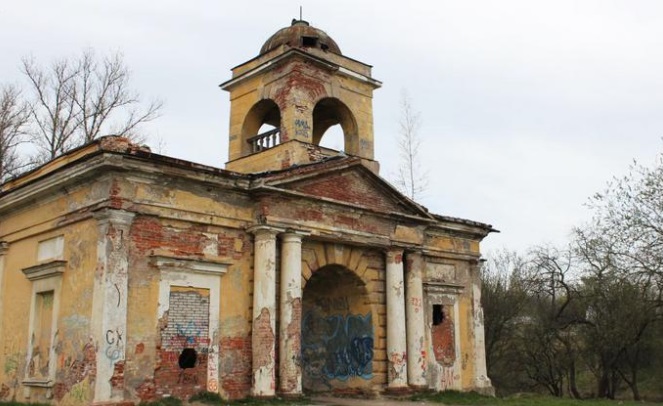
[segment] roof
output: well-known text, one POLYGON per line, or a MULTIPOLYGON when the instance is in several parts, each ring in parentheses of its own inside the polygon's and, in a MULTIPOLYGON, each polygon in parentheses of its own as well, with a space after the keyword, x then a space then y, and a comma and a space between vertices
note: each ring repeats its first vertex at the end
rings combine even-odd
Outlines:
POLYGON ((285 44, 291 47, 310 48, 317 48, 326 51, 330 51, 337 54, 342 54, 338 45, 330 36, 323 31, 315 27, 309 25, 308 21, 293 19, 291 26, 280 29, 265 42, 260 51, 261 55, 273 49, 285 44))

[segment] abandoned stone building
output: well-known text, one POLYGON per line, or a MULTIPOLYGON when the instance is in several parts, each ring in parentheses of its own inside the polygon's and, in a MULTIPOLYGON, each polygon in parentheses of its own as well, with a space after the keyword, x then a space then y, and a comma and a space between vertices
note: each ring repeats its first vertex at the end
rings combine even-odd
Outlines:
POLYGON ((479 273, 479 242, 494 229, 488 224, 435 214, 401 194, 380 176, 374 153, 372 94, 382 84, 371 76, 371 66, 343 55, 338 45, 324 32, 299 19, 271 36, 254 58, 232 69, 232 78, 220 86, 230 94, 229 158, 224 170, 159 155, 119 137, 103 137, 0 186, 0 401, 13 399, 66 404, 104 404, 136 402, 170 396, 184 398, 201 391, 217 392, 225 398, 293 396, 308 392, 374 393, 428 388, 491 391, 486 373, 479 273), (344 136, 343 153, 320 145, 328 128, 339 124, 344 136))

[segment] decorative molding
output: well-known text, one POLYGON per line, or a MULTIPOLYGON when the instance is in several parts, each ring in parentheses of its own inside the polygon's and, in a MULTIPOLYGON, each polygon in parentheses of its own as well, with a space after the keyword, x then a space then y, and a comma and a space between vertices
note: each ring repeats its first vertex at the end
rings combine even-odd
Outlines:
POLYGON ((179 271, 185 273, 193 273, 217 275, 221 275, 226 274, 229 264, 223 262, 206 260, 202 260, 154 255, 156 256, 151 256, 152 263, 158 267, 162 271, 179 271))
POLYGON ((0 241, 0 256, 2 256, 6 254, 9 248, 9 243, 5 241, 0 241))
POLYGON ((450 283, 440 282, 423 282, 423 286, 426 293, 456 294, 457 295, 461 293, 465 289, 464 285, 450 283))
POLYGON ((104 209, 94 213, 94 217, 98 220, 99 224, 102 225, 109 223, 114 225, 118 225, 127 226, 131 225, 132 221, 135 216, 135 213, 123 210, 113 209, 104 209))
POLYGON ((65 271, 67 261, 61 260, 54 260, 41 264, 22 269, 22 271, 28 280, 33 281, 53 277, 61 276, 65 271))
POLYGON ((22 381, 23 385, 27 386, 36 387, 51 388, 53 387, 55 382, 53 380, 49 379, 43 379, 27 378, 22 381))

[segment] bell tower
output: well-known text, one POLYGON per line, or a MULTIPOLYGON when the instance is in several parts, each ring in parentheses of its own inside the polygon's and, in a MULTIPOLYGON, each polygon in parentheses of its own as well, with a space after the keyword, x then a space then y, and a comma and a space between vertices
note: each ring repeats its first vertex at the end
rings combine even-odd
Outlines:
POLYGON ((230 93, 231 106, 229 140, 229 159, 225 169, 245 173, 254 173, 288 168, 292 166, 316 162, 335 155, 343 154, 362 158, 368 167, 377 172, 378 164, 374 160, 372 94, 382 83, 371 77, 371 66, 344 56, 335 41, 323 31, 311 26, 306 21, 294 19, 291 26, 279 30, 264 43, 258 56, 232 69, 232 78, 219 86, 230 93), (343 153, 319 145, 326 131, 338 123, 342 129, 344 142, 343 153))

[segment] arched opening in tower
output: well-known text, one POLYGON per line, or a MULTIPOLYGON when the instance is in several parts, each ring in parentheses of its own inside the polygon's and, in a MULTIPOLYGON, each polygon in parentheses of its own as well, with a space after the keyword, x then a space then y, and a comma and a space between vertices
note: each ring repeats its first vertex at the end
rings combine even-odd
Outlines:
POLYGON ((303 370, 302 383, 304 389, 315 392, 339 390, 364 386, 373 376, 374 333, 372 312, 365 284, 359 277, 345 267, 338 265, 328 265, 317 270, 307 282, 303 292, 302 335, 301 349, 303 370))
POLYGON ((243 155, 255 153, 272 147, 280 143, 280 137, 281 115, 278 105, 273 101, 269 99, 264 99, 254 105, 246 116, 242 130, 242 139, 244 140, 242 148, 243 155))
POLYGON ((313 111, 313 119, 312 140, 314 144, 340 151, 344 151, 349 154, 353 155, 357 154, 357 145, 358 134, 356 121, 350 109, 342 102, 338 99, 334 98, 322 98, 316 105, 313 111))

